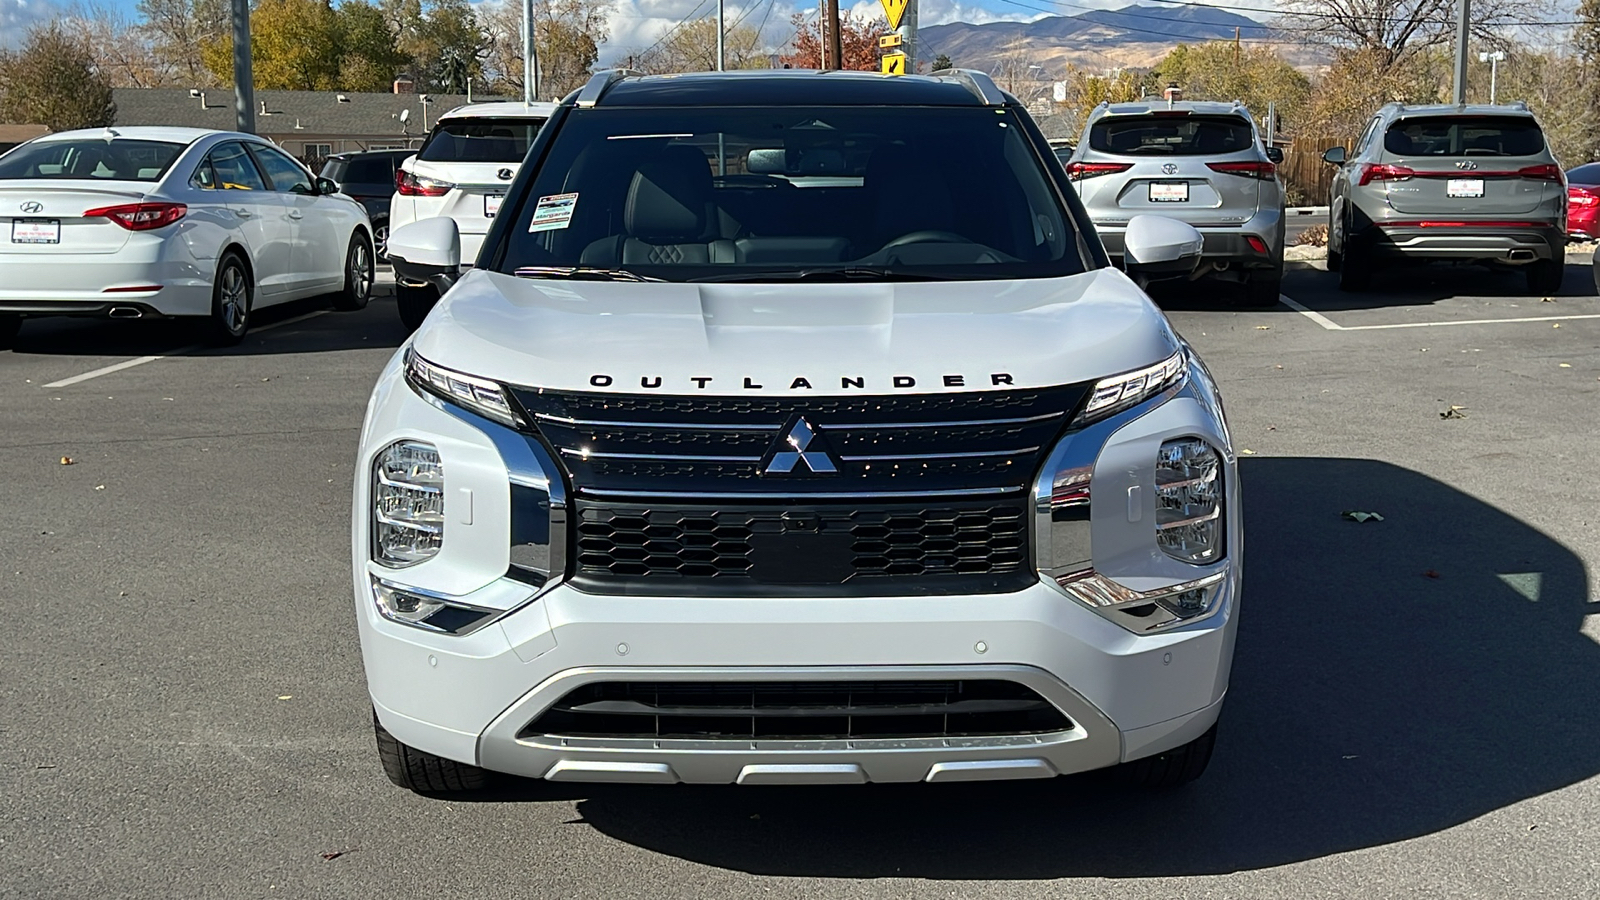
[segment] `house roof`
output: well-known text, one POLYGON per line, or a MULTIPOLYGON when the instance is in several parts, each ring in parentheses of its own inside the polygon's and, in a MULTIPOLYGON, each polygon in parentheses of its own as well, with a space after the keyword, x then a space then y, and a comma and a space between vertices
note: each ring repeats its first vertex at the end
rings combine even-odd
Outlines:
POLYGON ((24 124, 0 124, 0 142, 9 143, 20 143, 50 133, 50 129, 44 125, 24 124))
MULTIPOLYGON (((420 94, 259 90, 255 92, 257 132, 281 135, 299 131, 320 135, 381 136, 420 136, 426 133, 420 94), (399 112, 409 109, 410 121, 401 125, 399 112)), ((234 94, 230 89, 204 89, 204 98, 192 97, 187 88, 121 88, 113 90, 117 126, 157 125, 229 130, 235 127, 234 94)), ((425 117, 430 126, 438 116, 467 102, 466 96, 430 94, 425 117)))

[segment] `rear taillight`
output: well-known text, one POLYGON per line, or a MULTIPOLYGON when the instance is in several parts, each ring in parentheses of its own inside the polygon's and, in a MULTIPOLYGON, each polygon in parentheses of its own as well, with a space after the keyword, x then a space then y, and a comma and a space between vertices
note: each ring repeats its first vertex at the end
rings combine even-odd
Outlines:
POLYGON ((1244 162, 1231 162, 1207 163, 1208 168, 1218 172, 1263 180, 1270 180, 1274 178, 1276 170, 1275 164, 1269 161, 1246 161, 1244 162))
POLYGON ((1065 168, 1070 179, 1075 181, 1110 174, 1120 173, 1128 170, 1132 167, 1132 163, 1098 163, 1070 162, 1065 168))
POLYGON ((1388 164, 1362 164, 1358 180, 1358 186, 1364 186, 1374 181, 1396 181, 1407 180, 1415 175, 1414 170, 1408 167, 1388 164))
POLYGON ((396 174, 396 187, 399 194, 406 196, 440 197, 445 195, 456 186, 447 182, 422 176, 417 176, 404 170, 398 170, 396 174))
POLYGON ((83 213, 84 218, 104 217, 130 231, 145 231, 160 228, 173 223, 184 217, 187 211, 186 204, 157 202, 129 204, 103 207, 88 210, 83 213))
POLYGON ((1600 195, 1587 188, 1573 186, 1568 188, 1569 204, 1574 207, 1589 208, 1600 206, 1600 195))
POLYGON ((1563 171, 1557 164, 1542 164, 1520 168, 1516 175, 1532 180, 1548 181, 1558 183, 1565 183, 1565 176, 1563 171))

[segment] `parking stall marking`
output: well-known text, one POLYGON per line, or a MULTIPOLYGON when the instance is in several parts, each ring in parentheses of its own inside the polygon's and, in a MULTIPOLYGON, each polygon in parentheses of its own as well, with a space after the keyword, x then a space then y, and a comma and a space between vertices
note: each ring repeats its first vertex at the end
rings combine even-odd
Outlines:
MULTIPOLYGON (((106 375, 170 357, 186 355, 192 352, 205 349, 208 345, 203 344, 193 344, 170 351, 165 354, 145 356, 117 363, 64 379, 42 385, 41 388, 59 388, 73 385, 106 375)), ((326 314, 330 310, 318 310, 252 329, 250 334, 258 334, 326 314)))
POLYGON ((1305 316, 1326 330, 1339 331, 1359 331, 1473 325, 1486 325, 1543 322, 1556 322, 1573 320, 1600 319, 1600 314, 1579 314, 1552 316, 1528 317, 1397 323, 1366 325, 1341 325, 1287 297, 1281 295, 1280 302, 1305 316))

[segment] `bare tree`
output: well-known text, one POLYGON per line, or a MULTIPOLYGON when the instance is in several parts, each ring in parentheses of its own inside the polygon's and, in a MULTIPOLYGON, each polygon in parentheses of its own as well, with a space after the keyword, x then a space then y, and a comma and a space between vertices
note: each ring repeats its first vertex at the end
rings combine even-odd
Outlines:
MULTIPOLYGON (((708 17, 686 23, 676 28, 655 46, 635 59, 634 67, 644 72, 657 73, 711 71, 716 70, 716 20, 708 17)), ((730 29, 724 36, 724 68, 732 69, 768 68, 769 59, 757 30, 747 26, 738 26, 730 29)))
MULTIPOLYGON (((559 98, 583 85, 598 58, 599 48, 607 39, 607 15, 611 8, 611 0, 536 0, 534 9, 536 50, 540 71, 541 100, 559 98)), ((493 37, 487 64, 497 88, 519 95, 523 89, 522 9, 520 2, 507 1, 495 6, 483 4, 485 25, 493 37)))
MULTIPOLYGON (((1457 0, 1281 0, 1279 24, 1286 33, 1303 35, 1306 39, 1362 54, 1385 68, 1401 62, 1414 53, 1452 41, 1454 36, 1457 0)), ((1477 39, 1500 47, 1508 40, 1507 36, 1517 25, 1532 21, 1552 8, 1551 0, 1474 0, 1471 7, 1473 33, 1477 39)))
POLYGON ((157 57, 174 69, 177 79, 192 86, 205 86, 216 84, 216 79, 203 60, 203 51, 206 46, 222 39, 230 28, 230 13, 226 0, 139 0, 138 9, 143 21, 142 29, 146 34, 157 57))
POLYGON ((73 6, 58 21, 66 32, 94 51, 100 71, 104 73, 114 88, 131 87, 142 88, 180 85, 179 69, 167 57, 157 52, 149 29, 132 21, 118 9, 98 0, 73 6))

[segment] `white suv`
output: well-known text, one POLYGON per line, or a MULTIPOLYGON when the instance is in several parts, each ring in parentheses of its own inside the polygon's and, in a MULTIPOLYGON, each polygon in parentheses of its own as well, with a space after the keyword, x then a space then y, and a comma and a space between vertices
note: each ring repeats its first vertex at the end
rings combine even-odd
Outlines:
MULTIPOLYGON (((442 114, 418 153, 403 162, 396 174, 396 192, 391 200, 390 228, 431 217, 446 216, 455 219, 461 238, 463 261, 474 260, 501 201, 537 133, 556 107, 548 103, 497 102, 465 105, 442 114)), ((439 296, 433 286, 401 283, 396 288, 401 319, 412 329, 420 323, 439 296)))

